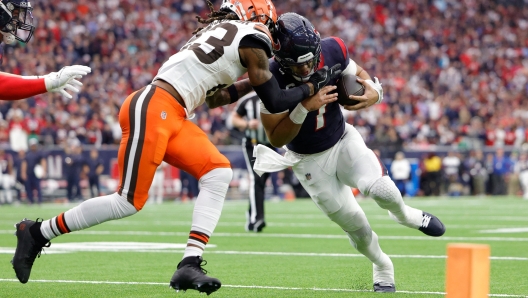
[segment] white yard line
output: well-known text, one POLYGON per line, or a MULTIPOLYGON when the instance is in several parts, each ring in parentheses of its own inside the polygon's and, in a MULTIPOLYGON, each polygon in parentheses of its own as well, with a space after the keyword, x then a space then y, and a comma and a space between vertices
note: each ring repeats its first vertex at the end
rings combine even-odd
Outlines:
MULTIPOLYGON (((402 240, 425 241, 458 241, 462 242, 479 241, 502 242, 528 242, 528 238, 516 237, 472 237, 468 236, 462 237, 453 237, 445 236, 439 237, 417 236, 379 236, 380 239, 387 240, 402 240)), ((348 239, 348 237, 343 234, 293 234, 271 233, 214 233, 214 237, 237 237, 282 238, 298 238, 321 239, 348 239)), ((188 232, 162 232, 140 231, 93 231, 85 230, 83 231, 77 231, 76 234, 95 235, 131 235, 138 236, 142 235, 147 236, 188 236, 188 232)), ((0 234, 14 234, 14 229, 12 230, 0 230, 0 234)))
MULTIPOLYGON (((222 285, 222 287, 231 288, 263 289, 285 291, 315 291, 338 292, 372 292, 372 290, 359 290, 347 289, 325 288, 312 288, 292 287, 270 286, 261 286, 253 285, 249 286, 245 285, 222 285)), ((157 285, 167 287, 168 282, 133 282, 111 281, 90 281, 68 280, 32 280, 29 282, 46 283, 62 283, 85 284, 104 284, 127 285, 157 285)), ((445 292, 412 291, 398 290, 398 293, 429 295, 445 295, 445 292)), ((505 294, 489 294, 488 297, 528 297, 528 296, 505 294)), ((0 282, 18 282, 18 279, 0 279, 0 282)))
MULTIPOLYGON (((143 253, 184 253, 185 243, 160 243, 138 242, 77 242, 73 243, 58 243, 44 250, 46 254, 57 254, 81 252, 117 252, 122 253, 126 252, 143 253)), ((242 251, 217 250, 215 245, 210 243, 207 252, 209 254, 242 255, 280 256, 307 257, 332 257, 363 258, 363 254, 339 253, 321 253, 299 252, 242 251)), ((392 258, 413 259, 445 259, 446 255, 388 255, 392 258)), ((496 256, 491 256, 489 260, 500 261, 528 261, 528 257, 516 257, 506 256, 502 257, 496 256)), ((15 247, 0 247, 0 254, 14 254, 15 247)))
POLYGON ((528 233, 528 227, 511 227, 509 228, 498 228, 494 229, 484 230, 478 231, 481 233, 501 233, 499 234, 508 233, 528 233))

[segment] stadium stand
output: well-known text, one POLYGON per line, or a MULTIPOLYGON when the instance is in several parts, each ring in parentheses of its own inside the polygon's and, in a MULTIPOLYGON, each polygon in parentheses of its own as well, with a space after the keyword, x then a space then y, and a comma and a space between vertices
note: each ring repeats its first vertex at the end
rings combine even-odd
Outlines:
MULTIPOLYGON (((346 120, 357 127, 370 147, 377 149, 388 165, 397 151, 404 151, 419 166, 425 153, 433 151, 444 157, 450 149, 462 152, 459 175, 449 177, 466 188, 458 193, 474 193, 470 165, 478 149, 493 155, 496 147, 504 147, 512 166, 507 170, 494 169, 509 180, 510 175, 515 175, 514 166, 517 151, 522 151, 528 137, 528 6, 525 1, 453 0, 417 1, 365 0, 311 1, 289 0, 276 3, 279 13, 294 11, 307 17, 322 35, 342 37, 353 59, 379 78, 384 87, 385 99, 383 103, 361 112, 346 112, 346 120)), ((197 26, 195 15, 205 15, 208 11, 205 1, 173 0, 158 0, 58 1, 40 0, 34 4, 35 37, 30 45, 4 46, 2 71, 23 75, 48 73, 66 65, 83 64, 92 67, 92 73, 84 78, 82 92, 69 101, 56 94, 45 94, 17 102, 0 101, 0 146, 5 149, 25 147, 19 140, 34 137, 50 148, 59 148, 77 139, 84 145, 111 148, 119 143, 121 131, 117 119, 118 108, 127 95, 150 81, 161 64, 187 41, 197 26)), ((227 120, 235 105, 210 110, 204 105, 196 110, 196 123, 209 134, 216 145, 238 145, 240 135, 233 133, 227 120)), ((420 193, 417 184, 413 193, 420 193)), ((447 184, 442 193, 449 193, 447 184)), ((486 193, 494 193, 493 186, 486 193)), ((494 173, 492 165, 488 175, 494 173)))

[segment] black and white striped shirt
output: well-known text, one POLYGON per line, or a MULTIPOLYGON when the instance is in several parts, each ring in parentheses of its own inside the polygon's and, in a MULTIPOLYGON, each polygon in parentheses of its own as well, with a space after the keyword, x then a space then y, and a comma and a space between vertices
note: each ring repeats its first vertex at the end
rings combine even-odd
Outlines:
MULTIPOLYGON (((260 114, 260 98, 253 92, 243 97, 238 101, 236 109, 236 113, 240 116, 246 118, 246 120, 257 119, 261 124, 260 114)), ((267 137, 263 126, 260 125, 258 129, 254 130, 246 129, 244 133, 245 133, 245 137, 246 143, 250 142, 254 145, 259 144, 269 145, 269 141, 267 137)))

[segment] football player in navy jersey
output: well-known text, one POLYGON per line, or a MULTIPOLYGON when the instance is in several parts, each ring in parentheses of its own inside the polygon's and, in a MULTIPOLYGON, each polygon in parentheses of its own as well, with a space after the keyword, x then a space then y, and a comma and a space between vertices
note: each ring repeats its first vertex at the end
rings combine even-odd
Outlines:
MULTIPOLYGON (((339 103, 315 104, 313 98, 309 98, 286 110, 277 111, 277 102, 263 99, 261 103, 261 119, 269 139, 275 147, 285 146, 286 153, 284 157, 264 146, 256 146, 254 155, 256 159, 254 169, 258 173, 277 171, 290 166, 301 183, 316 204, 327 216, 344 230, 353 246, 373 263, 374 292, 395 292, 394 268, 390 259, 380 248, 377 234, 373 232, 363 211, 355 199, 350 187, 358 188, 363 194, 372 197, 380 207, 389 211, 389 215, 396 221, 405 226, 419 230, 430 236, 440 236, 444 234, 445 228, 441 221, 433 215, 406 205, 398 189, 388 175, 386 169, 373 151, 369 149, 356 129, 345 122, 339 103)), ((307 19, 295 13, 287 13, 280 16, 277 23, 277 36, 280 49, 275 52, 275 60, 270 62, 270 69, 282 89, 296 86, 307 80, 314 71, 328 65, 342 64, 342 74, 350 73, 357 75, 359 80, 366 88, 365 95, 353 98, 360 101, 358 105, 345 107, 351 110, 364 108, 383 100, 383 90, 377 78, 373 81, 367 72, 349 58, 349 54, 342 40, 336 37, 325 38, 321 40, 318 33, 307 19)), ((327 85, 335 85, 337 79, 332 79, 327 85)))

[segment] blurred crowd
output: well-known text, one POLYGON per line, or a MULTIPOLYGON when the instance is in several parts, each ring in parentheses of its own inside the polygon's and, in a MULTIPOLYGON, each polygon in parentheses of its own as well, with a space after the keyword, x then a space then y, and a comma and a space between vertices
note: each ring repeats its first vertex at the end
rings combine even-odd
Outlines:
POLYGON ((506 153, 503 148, 498 148, 493 152, 486 152, 479 149, 461 152, 454 150, 450 151, 446 154, 430 153, 425 153, 418 159, 408 159, 403 152, 397 152, 394 159, 389 166, 390 174, 403 196, 449 196, 454 197, 472 195, 479 196, 496 195, 521 196, 528 200, 528 151, 506 153), (412 170, 412 162, 417 166, 412 170))
MULTIPOLYGON (((453 145, 462 150, 476 150, 485 146, 520 148, 528 138, 528 15, 528 5, 525 1, 457 0, 402 1, 396 0, 368 1, 364 0, 287 0, 275 2, 279 14, 292 11, 306 16, 316 27, 322 37, 337 36, 344 40, 352 58, 372 75, 378 77, 383 84, 385 99, 383 103, 359 112, 344 112, 348 122, 355 125, 371 148, 379 148, 382 158, 393 158, 395 152, 403 150, 429 150, 435 146, 453 145)), ((70 101, 53 92, 16 102, 0 101, 0 146, 16 151, 27 150, 29 139, 34 138, 44 145, 63 145, 71 141, 102 146, 120 143, 121 132, 118 121, 119 107, 128 94, 150 82, 163 62, 182 47, 198 26, 195 15, 205 16, 209 10, 204 0, 75 0, 36 0, 32 2, 36 32, 28 45, 5 46, 1 71, 23 75, 47 74, 66 65, 83 64, 92 67, 92 73, 84 78, 82 91, 70 101)), ((235 104, 210 110, 204 105, 196 110, 195 121, 217 145, 239 144, 239 138, 230 125, 229 116, 235 104)), ((212 1, 218 9, 220 0, 212 1)))

